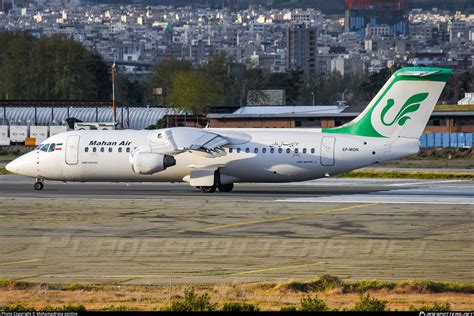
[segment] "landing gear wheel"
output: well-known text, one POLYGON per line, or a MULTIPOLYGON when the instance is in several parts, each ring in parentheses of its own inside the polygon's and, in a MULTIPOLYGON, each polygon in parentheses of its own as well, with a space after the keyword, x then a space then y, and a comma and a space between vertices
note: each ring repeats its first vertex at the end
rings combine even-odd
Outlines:
POLYGON ((234 186, 233 182, 228 184, 222 184, 218 185, 218 190, 221 192, 231 192, 233 190, 234 186))
POLYGON ((43 182, 39 181, 37 182, 35 182, 34 187, 35 190, 42 190, 44 186, 43 182))
POLYGON ((216 190, 217 186, 215 185, 211 186, 201 186, 200 188, 202 192, 207 193, 214 193, 216 190))

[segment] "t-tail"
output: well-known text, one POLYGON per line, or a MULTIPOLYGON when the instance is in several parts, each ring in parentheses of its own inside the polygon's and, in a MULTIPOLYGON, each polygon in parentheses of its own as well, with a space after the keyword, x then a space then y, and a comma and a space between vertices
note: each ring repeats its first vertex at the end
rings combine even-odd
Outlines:
POLYGON ((324 128, 323 132, 328 133, 347 134, 361 136, 384 138, 394 138, 399 137, 415 139, 419 139, 429 119, 447 81, 452 73, 452 69, 440 68, 416 67, 402 68, 395 72, 361 114, 352 121, 339 127, 331 128, 324 128))

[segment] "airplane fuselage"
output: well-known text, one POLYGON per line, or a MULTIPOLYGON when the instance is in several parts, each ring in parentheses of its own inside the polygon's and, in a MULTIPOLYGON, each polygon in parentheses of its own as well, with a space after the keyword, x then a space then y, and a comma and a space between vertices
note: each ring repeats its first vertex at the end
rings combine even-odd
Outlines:
POLYGON ((237 131, 251 136, 248 141, 230 145, 224 147, 225 155, 210 158, 186 151, 175 156, 176 164, 162 171, 147 175, 138 174, 133 171, 130 160, 131 153, 138 147, 147 145, 160 130, 71 131, 51 137, 43 143, 57 144, 53 151, 41 150, 41 146, 24 156, 30 162, 33 158, 37 163, 25 175, 41 179, 68 181, 160 182, 188 182, 192 169, 210 167, 219 168, 223 181, 228 183, 243 182, 257 182, 268 183, 302 181, 330 176, 388 160, 400 158, 416 153, 418 149, 418 140, 397 138, 393 139, 345 135, 326 134, 317 129, 205 129, 205 131, 223 133, 237 131))
POLYGON ((234 183, 243 182, 268 183, 305 181, 334 175, 386 161, 405 157, 417 153, 419 149, 419 139, 444 88, 452 73, 452 69, 425 67, 410 67, 398 70, 389 79, 364 110, 353 120, 341 126, 318 129, 252 129, 172 128, 155 130, 71 131, 48 138, 35 150, 14 160, 5 167, 8 171, 36 178, 35 189, 42 190, 44 179, 68 181, 159 182, 185 182, 207 193, 215 192, 216 188, 222 192, 231 192, 234 183))

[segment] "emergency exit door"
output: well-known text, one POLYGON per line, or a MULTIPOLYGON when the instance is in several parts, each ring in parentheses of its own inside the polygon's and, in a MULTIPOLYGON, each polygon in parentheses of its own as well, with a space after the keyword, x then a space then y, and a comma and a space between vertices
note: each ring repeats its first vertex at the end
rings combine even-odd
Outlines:
POLYGON ((80 136, 75 135, 73 136, 69 136, 67 140, 65 155, 66 164, 73 165, 74 165, 78 164, 79 146, 79 142, 80 136))
POLYGON ((324 166, 333 166, 335 163, 335 137, 323 137, 321 143, 321 165, 324 166))

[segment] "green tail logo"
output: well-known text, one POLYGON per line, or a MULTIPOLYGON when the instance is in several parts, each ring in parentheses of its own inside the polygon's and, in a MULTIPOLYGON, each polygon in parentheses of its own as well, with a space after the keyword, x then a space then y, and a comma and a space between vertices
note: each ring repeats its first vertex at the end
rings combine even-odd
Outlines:
POLYGON ((386 126, 391 126, 397 122, 399 126, 403 126, 406 122, 408 120, 411 118, 408 114, 417 111, 420 107, 420 103, 428 97, 428 93, 421 93, 412 96, 407 100, 398 113, 392 121, 387 123, 385 120, 386 113, 395 105, 394 99, 389 99, 386 105, 383 109, 381 113, 381 119, 382 123, 386 126))

